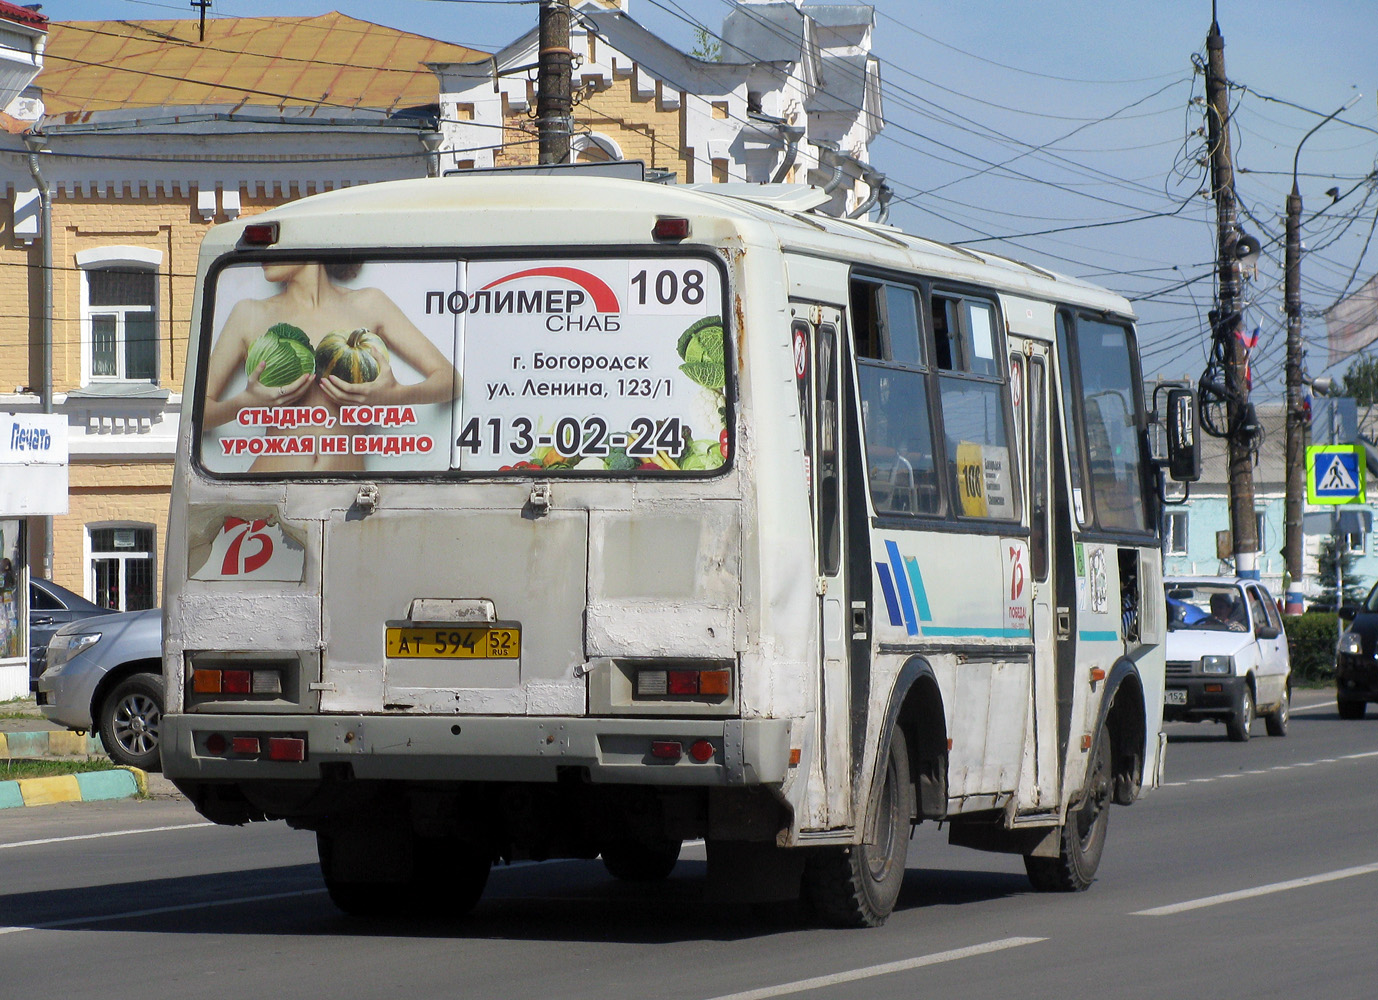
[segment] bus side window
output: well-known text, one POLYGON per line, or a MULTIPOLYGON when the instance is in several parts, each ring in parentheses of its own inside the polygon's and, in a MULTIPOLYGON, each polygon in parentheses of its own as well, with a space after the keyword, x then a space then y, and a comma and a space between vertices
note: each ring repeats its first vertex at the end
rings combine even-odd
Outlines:
POLYGON ((851 285, 851 316, 856 353, 859 358, 883 358, 881 327, 883 323, 881 293, 884 286, 879 282, 864 280, 852 280, 851 285))
POLYGON ((865 438, 866 465, 872 502, 878 514, 938 514, 942 509, 930 421, 920 294, 916 287, 896 282, 860 279, 852 280, 853 323, 858 355, 857 372, 865 438))
POLYGON ((840 478, 838 385, 836 350, 837 329, 829 324, 817 328, 815 373, 819 416, 818 442, 819 574, 825 576, 837 575, 841 567, 840 504, 841 483, 840 478))

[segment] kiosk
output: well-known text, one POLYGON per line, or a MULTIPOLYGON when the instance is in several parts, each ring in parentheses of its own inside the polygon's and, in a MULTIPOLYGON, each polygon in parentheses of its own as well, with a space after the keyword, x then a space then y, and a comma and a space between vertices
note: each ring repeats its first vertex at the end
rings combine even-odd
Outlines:
POLYGON ((65 513, 68 509, 68 430, 66 416, 54 414, 0 413, 0 701, 21 697, 29 693, 28 548, 27 518, 65 513))

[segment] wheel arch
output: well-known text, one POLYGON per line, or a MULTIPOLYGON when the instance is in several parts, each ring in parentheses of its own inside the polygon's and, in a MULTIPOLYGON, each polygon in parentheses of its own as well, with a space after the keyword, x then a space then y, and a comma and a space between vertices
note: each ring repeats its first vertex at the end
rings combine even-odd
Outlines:
POLYGON ((904 733, 911 779, 916 789, 914 800, 918 818, 942 819, 946 814, 947 794, 948 743, 946 721, 941 692, 934 670, 924 657, 916 655, 905 661, 892 688, 880 732, 881 736, 868 789, 864 829, 867 842, 875 838, 878 818, 873 790, 881 784, 889 756, 893 733, 897 725, 904 733))
POLYGON ((1092 730, 1093 735, 1108 726, 1111 740, 1113 791, 1113 802, 1127 806, 1135 800, 1142 786, 1144 765, 1147 752, 1147 716, 1143 684, 1137 666, 1125 656, 1114 663, 1105 680, 1106 688, 1099 706, 1097 724, 1092 730))
MULTIPOLYGON (((157 657, 127 661, 109 669, 96 685, 92 695, 91 707, 92 731, 99 732, 102 707, 111 690, 128 677, 141 673, 147 673, 154 676, 160 689, 163 688, 162 660, 157 657)), ((164 693, 164 704, 167 699, 164 693)))

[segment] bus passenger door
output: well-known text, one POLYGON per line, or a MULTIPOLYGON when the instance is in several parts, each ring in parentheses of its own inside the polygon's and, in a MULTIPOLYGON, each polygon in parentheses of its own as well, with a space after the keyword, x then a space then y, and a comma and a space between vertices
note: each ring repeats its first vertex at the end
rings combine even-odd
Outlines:
MULTIPOLYGON (((834 828, 852 825, 852 686, 849 651, 854 632, 847 573, 846 470, 845 460, 847 429, 843 401, 844 370, 841 313, 836 307, 796 303, 794 329, 796 366, 807 414, 810 484, 813 511, 816 590, 819 597, 819 711, 823 777, 826 794, 828 827, 834 828)), ((864 616, 865 639, 869 642, 869 616, 864 616)))
POLYGON ((1059 770, 1056 667, 1060 624, 1065 630, 1067 622, 1060 623, 1053 555, 1054 491, 1065 488, 1055 474, 1050 445, 1050 425, 1048 345, 1030 339, 1024 342, 1026 386, 1024 392, 1026 425, 1024 429, 1026 473, 1029 494, 1030 530, 1029 573, 1032 581, 1033 711, 1035 801, 1040 809, 1057 807, 1059 794, 1059 770))

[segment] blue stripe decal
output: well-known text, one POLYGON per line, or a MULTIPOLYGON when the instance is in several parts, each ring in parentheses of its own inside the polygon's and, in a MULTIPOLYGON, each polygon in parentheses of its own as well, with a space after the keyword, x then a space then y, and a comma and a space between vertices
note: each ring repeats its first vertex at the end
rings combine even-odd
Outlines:
POLYGON ((1116 642, 1120 640, 1120 636, 1118 632, 1114 631, 1093 631, 1083 630, 1079 632, 1079 637, 1081 641, 1105 641, 1116 642))
POLYGON ((924 629, 925 634, 929 636, 954 637, 1011 638, 1029 638, 1030 632, 1028 628, 964 627, 942 627, 926 625, 924 629))
POLYGON ((877 570, 891 626, 900 626, 903 622, 889 568, 885 563, 875 562, 877 570))
POLYGON ((904 557, 904 562, 913 591, 919 620, 926 623, 931 622, 932 617, 916 558, 910 557, 904 557))
POLYGON ((909 587, 905 586, 905 574, 901 555, 895 542, 887 540, 886 545, 894 575, 902 610, 907 633, 912 636, 918 635, 918 628, 909 587))

